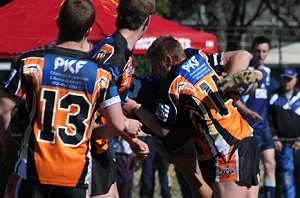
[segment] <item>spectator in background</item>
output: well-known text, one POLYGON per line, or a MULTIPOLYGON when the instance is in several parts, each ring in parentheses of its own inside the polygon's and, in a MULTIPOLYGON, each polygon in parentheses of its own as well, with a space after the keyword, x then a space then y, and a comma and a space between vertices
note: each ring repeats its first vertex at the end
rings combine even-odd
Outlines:
POLYGON ((281 73, 281 88, 271 95, 269 105, 269 112, 268 114, 276 151, 276 159, 277 164, 276 173, 277 189, 277 197, 281 197, 281 193, 286 198, 296 198, 296 190, 298 188, 297 197, 300 197, 299 190, 300 180, 300 89, 295 87, 297 83, 298 72, 293 68, 284 68, 281 73))
POLYGON ((124 140, 120 137, 110 139, 112 140, 110 147, 113 151, 115 156, 116 166, 116 174, 118 193, 121 198, 130 198, 132 197, 132 193, 133 185, 135 161, 135 156, 128 142, 124 140))
POLYGON ((265 60, 269 52, 270 47, 270 43, 267 38, 262 36, 258 36, 253 40, 252 45, 252 51, 253 57, 251 61, 249 69, 257 69, 263 73, 263 79, 258 82, 258 86, 254 93, 243 97, 242 98, 243 104, 241 101, 237 101, 236 104, 239 110, 254 130, 254 136, 257 141, 259 145, 261 154, 261 158, 264 168, 263 184, 264 188, 263 188, 265 196, 269 198, 275 198, 275 188, 276 184, 275 177, 275 168, 276 164, 275 159, 275 153, 274 144, 267 116, 268 104, 268 90, 270 86, 270 82, 271 72, 270 68, 265 66, 265 60))
POLYGON ((154 141, 152 136, 147 136, 143 139, 148 145, 150 152, 150 153, 147 158, 143 160, 141 177, 140 178, 140 187, 139 194, 141 198, 153 198, 156 183, 155 176, 156 170, 158 173, 158 181, 157 185, 160 185, 160 193, 162 198, 171 198, 171 186, 170 179, 168 173, 169 167, 169 163, 164 159, 162 157, 156 150, 154 141))

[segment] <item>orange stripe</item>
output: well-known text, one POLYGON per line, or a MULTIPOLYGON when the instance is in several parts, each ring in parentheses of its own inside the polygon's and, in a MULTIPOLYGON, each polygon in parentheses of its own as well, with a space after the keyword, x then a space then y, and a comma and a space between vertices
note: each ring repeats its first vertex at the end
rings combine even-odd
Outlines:
POLYGON ((222 152, 219 154, 223 157, 218 156, 217 158, 218 160, 218 174, 220 182, 232 182, 237 181, 238 177, 237 176, 237 160, 238 160, 235 154, 235 152, 230 159, 227 159, 233 151, 233 146, 231 146, 229 150, 228 154, 226 154, 223 152, 222 152))
MULTIPOLYGON (((42 58, 32 57, 28 57, 30 58, 23 59, 23 70, 24 74, 32 77, 32 83, 36 93, 38 93, 39 90, 38 89, 41 83, 43 73, 44 63, 44 59, 42 58), (31 65, 35 65, 38 67, 35 69, 27 68, 31 65)), ((16 95, 21 96, 24 94, 24 90, 20 90, 20 92, 16 95)))
MULTIPOLYGON (((204 81, 208 84, 211 90, 215 92, 216 96, 222 101, 218 92, 217 88, 215 84, 209 74, 205 77, 195 85, 195 88, 191 86, 187 79, 185 79, 182 77, 176 78, 173 83, 170 90, 170 94, 178 95, 179 94, 186 94, 194 97, 199 100, 198 106, 205 112, 209 110, 201 108, 202 103, 209 107, 210 118, 208 114, 206 114, 205 118, 208 125, 213 124, 212 120, 217 121, 221 125, 223 129, 228 131, 232 136, 240 140, 252 134, 252 130, 248 123, 244 120, 235 108, 233 107, 232 100, 224 104, 229 112, 229 117, 221 117, 218 112, 213 102, 210 98, 206 93, 200 91, 200 89, 194 89, 197 87, 204 81), (181 90, 178 90, 178 83, 185 86, 180 86, 181 90), (180 91, 180 93, 177 92, 180 91)), ((211 72, 212 75, 215 72, 211 72)))
POLYGON ((118 91, 119 95, 125 91, 125 90, 129 89, 131 84, 133 72, 134 72, 134 66, 132 64, 132 59, 130 58, 126 64, 124 68, 122 73, 121 74, 121 82, 119 86, 118 87, 118 91))

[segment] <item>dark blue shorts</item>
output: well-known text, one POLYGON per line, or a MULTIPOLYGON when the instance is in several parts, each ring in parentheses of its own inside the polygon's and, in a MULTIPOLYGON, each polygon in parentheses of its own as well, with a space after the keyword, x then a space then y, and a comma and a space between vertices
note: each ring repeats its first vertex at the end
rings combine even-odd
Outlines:
POLYGON ((268 128, 260 129, 258 129, 254 130, 254 136, 258 144, 260 151, 264 151, 264 150, 276 148, 274 147, 274 143, 272 135, 270 128, 266 127, 268 128))

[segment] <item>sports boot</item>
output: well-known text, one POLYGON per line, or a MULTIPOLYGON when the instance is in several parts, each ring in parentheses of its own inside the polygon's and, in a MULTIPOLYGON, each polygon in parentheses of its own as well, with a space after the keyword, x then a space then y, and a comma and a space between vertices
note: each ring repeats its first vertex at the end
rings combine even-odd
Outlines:
POLYGON ((228 76, 223 79, 218 83, 218 87, 220 91, 224 92, 233 91, 237 91, 239 88, 247 86, 247 85, 255 83, 262 79, 263 75, 261 71, 257 70, 243 70, 241 71, 236 73, 230 76, 228 76))

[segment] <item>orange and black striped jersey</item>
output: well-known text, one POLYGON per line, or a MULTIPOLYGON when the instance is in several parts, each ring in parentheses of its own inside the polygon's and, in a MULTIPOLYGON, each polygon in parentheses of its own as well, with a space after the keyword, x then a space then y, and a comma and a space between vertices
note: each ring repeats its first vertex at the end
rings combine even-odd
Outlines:
POLYGON ((91 134, 90 126, 94 112, 96 107, 104 108, 120 101, 115 83, 109 70, 106 66, 96 62, 86 53, 79 51, 56 47, 47 50, 35 51, 27 53, 20 57, 17 63, 13 68, 7 80, 4 84, 3 89, 8 92, 16 96, 21 97, 25 94, 29 113, 30 123, 24 135, 24 141, 20 156, 15 168, 17 173, 23 178, 28 179, 44 184, 64 186, 75 186, 85 183, 87 174, 89 161, 87 155, 89 148, 89 141, 91 134))
MULTIPOLYGON (((252 135, 253 131, 249 125, 242 117, 234 106, 232 105, 233 101, 218 91, 217 84, 219 79, 217 74, 209 64, 207 56, 202 52, 198 50, 195 53, 187 58, 177 66, 170 71, 161 89, 161 98, 155 114, 159 124, 163 127, 167 128, 171 128, 174 124, 178 115, 179 111, 189 117, 194 126, 199 132, 204 134, 206 143, 208 143, 210 151, 214 155, 229 148, 232 144, 238 144, 240 140, 250 135, 252 135)), ((202 148, 205 153, 208 148, 202 148)))
MULTIPOLYGON (((94 46, 93 50, 89 53, 91 57, 99 61, 109 67, 112 72, 114 80, 115 79, 118 89, 118 93, 121 99, 122 104, 125 101, 128 95, 130 87, 132 80, 132 76, 134 72, 134 67, 132 61, 132 53, 127 46, 127 42, 125 38, 117 31, 114 34, 108 37, 98 44, 94 46)), ((97 148, 99 155, 101 152, 99 151, 107 151, 103 148, 108 148, 108 141, 104 139, 97 140, 94 144, 97 148), (106 144, 99 144, 99 141, 102 143, 107 142, 106 144)))
POLYGON ((127 46, 127 42, 125 38, 117 31, 112 35, 112 36, 108 37, 104 40, 95 46, 94 47, 90 54, 92 57, 108 66, 111 70, 113 74, 114 79, 116 80, 116 84, 118 88, 118 92, 122 101, 123 101, 127 98, 130 87, 132 80, 132 76, 134 72, 134 66, 132 62, 132 53, 127 46))

